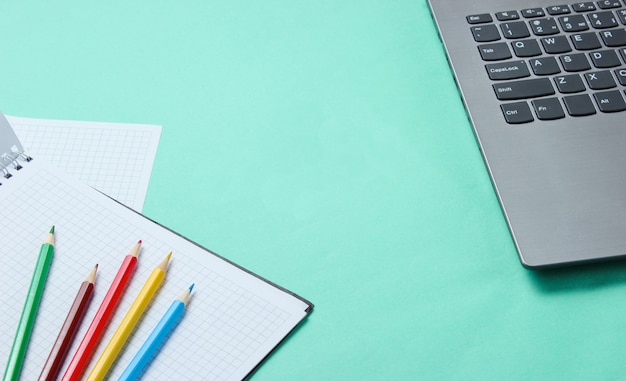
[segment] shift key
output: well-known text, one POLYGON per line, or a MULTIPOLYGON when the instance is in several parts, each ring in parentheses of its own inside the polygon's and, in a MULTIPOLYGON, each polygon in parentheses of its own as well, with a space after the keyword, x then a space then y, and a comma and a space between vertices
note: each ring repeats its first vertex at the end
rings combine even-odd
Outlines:
POLYGON ((542 78, 538 79, 533 79, 516 81, 499 83, 493 85, 494 90, 498 99, 501 100, 515 100, 532 98, 555 94, 553 86, 551 82, 548 78, 542 78))

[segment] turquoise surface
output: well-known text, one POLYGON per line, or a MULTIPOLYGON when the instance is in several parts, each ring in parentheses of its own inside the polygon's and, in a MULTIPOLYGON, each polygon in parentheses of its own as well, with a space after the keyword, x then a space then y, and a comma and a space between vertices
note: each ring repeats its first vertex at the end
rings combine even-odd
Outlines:
POLYGON ((249 1, 111 1, 101 2, 69 1, 0 1, 0 110, 9 115, 44 118, 161 124, 163 131, 144 210, 145 214, 243 266, 313 301, 316 310, 255 373, 252 380, 603 380, 626 379, 625 288, 626 264, 616 263, 537 273, 521 267, 424 0, 373 1, 283 0, 249 1))

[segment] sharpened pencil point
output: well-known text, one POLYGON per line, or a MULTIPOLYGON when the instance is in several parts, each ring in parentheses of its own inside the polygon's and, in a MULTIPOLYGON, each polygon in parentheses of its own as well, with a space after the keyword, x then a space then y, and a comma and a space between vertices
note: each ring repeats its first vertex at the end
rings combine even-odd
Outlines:
POLYGON ((172 255, 172 252, 169 252, 167 256, 158 264, 157 268, 158 268, 165 272, 167 270, 170 259, 172 255))
POLYGON ((142 244, 142 240, 140 240, 142 239, 138 240, 137 244, 138 242, 138 244, 142 244))
POLYGON ((196 284, 194 283, 177 298, 180 301, 186 305, 187 305, 190 299, 192 291, 195 285, 196 284))
POLYGON ((139 240, 134 246, 131 250, 128 255, 138 257, 142 242, 142 240, 139 240))
POLYGON ((56 227, 52 226, 45 238, 43 242, 51 245, 54 245, 55 238, 54 234, 55 228, 56 227))
POLYGON ((98 265, 97 263, 88 275, 85 280, 86 281, 91 283, 95 283, 96 275, 98 267, 98 265))

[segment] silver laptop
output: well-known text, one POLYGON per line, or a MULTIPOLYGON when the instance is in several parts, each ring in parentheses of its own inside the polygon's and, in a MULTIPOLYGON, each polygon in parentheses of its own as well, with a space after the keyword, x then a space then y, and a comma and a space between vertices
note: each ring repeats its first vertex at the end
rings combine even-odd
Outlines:
POLYGON ((530 268, 542 268, 620 258, 626 255, 626 0, 610 0, 587 2, 558 0, 554 1, 487 0, 473 1, 447 0, 428 0, 429 5, 476 137, 523 265, 530 268))

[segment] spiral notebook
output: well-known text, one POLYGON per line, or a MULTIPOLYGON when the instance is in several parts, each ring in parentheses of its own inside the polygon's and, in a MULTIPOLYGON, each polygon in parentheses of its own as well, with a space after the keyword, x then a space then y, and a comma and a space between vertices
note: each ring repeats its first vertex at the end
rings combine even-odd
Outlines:
MULTIPOLYGON (((27 155, 7 120, 0 114, 1 183, 0 188, 0 246, 4 253, 0 270, 0 368, 4 370, 42 238, 51 226, 55 226, 55 254, 21 375, 24 380, 36 379, 60 328, 79 284, 95 263, 99 265, 94 299, 76 337, 82 337, 125 255, 140 238, 143 242, 137 270, 92 360, 92 366, 151 271, 169 251, 173 253, 165 281, 112 368, 109 379, 117 379, 173 300, 193 282, 195 287, 185 316, 145 374, 145 380, 240 380, 249 377, 260 364, 312 311, 313 305, 301 297, 260 277, 166 228, 46 163, 35 155, 27 161, 27 155)), ((69 353, 73 354, 80 341, 76 339, 69 353)))
POLYGON ((17 117, 5 115, 24 148, 29 152, 45 158, 49 163, 71 174, 80 180, 141 213, 143 207, 162 129, 160 125, 62 120, 17 117))

